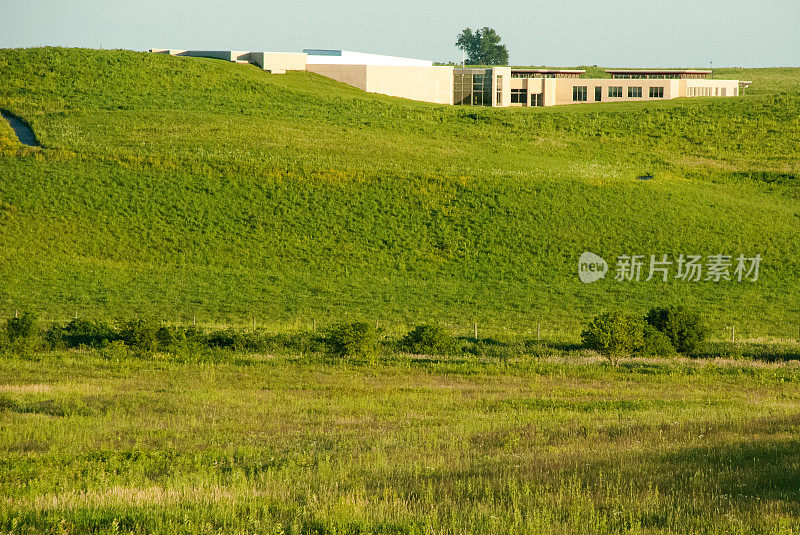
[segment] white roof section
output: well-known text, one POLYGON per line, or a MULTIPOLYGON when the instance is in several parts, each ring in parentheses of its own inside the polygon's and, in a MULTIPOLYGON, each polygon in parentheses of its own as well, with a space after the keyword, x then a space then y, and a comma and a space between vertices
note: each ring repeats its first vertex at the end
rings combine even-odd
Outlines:
POLYGON ((321 49, 304 49, 303 52, 307 54, 307 64, 314 64, 366 65, 399 66, 425 66, 429 67, 433 65, 432 61, 410 58, 365 53, 343 50, 321 49))

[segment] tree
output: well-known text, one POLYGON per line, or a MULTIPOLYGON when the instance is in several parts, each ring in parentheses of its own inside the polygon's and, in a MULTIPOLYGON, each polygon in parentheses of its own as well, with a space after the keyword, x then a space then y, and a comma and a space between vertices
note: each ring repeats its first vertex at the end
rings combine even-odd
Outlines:
POLYGON ((465 28, 457 38, 456 45, 459 49, 463 49, 467 56, 466 62, 473 65, 508 65, 508 50, 504 44, 500 44, 501 38, 493 28, 486 27, 473 31, 469 28, 465 28))
POLYGON ((622 313, 617 312, 613 313, 603 313, 597 316, 588 325, 581 335, 584 346, 597 351, 607 358, 615 367, 620 357, 628 356, 642 349, 644 342, 644 321, 634 316, 622 313))

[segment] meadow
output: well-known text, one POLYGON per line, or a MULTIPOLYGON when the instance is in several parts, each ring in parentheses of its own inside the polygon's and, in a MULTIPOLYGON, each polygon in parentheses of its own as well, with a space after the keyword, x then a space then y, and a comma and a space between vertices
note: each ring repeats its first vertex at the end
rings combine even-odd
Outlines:
POLYGON ((654 304, 686 303, 707 312, 717 337, 726 337, 732 324, 745 337, 794 338, 800 321, 797 248, 799 222, 797 177, 800 140, 800 78, 796 69, 716 70, 714 76, 753 79, 753 85, 742 98, 570 106, 542 109, 479 109, 431 105, 365 93, 307 72, 271 76, 254 67, 209 60, 119 51, 44 48, 0 51, 0 106, 30 122, 43 148, 20 148, 5 126, 0 131, 0 306, 4 316, 28 309, 47 319, 138 317, 177 323, 193 320, 210 325, 248 325, 253 320, 277 332, 354 319, 376 320, 399 333, 414 323, 435 321, 464 336, 477 320, 486 335, 527 338, 540 322, 550 337, 575 342, 582 324, 602 310, 619 309, 640 313, 654 304), (577 280, 577 257, 586 249, 602 255, 611 265, 619 254, 743 254, 765 258, 758 283, 615 282, 609 278, 587 286, 577 280), (655 181, 635 181, 642 173, 654 173, 655 181))
POLYGON ((168 355, 137 356, 113 347, 104 350, 48 353, 32 360, 0 357, 0 531, 17 533, 796 533, 800 526, 799 369, 796 361, 770 364, 746 359, 691 360, 686 358, 625 360, 613 368, 591 353, 546 351, 538 358, 503 360, 472 357, 386 357, 371 363, 352 360, 331 361, 318 356, 280 357, 224 352, 216 363, 173 362, 168 355))

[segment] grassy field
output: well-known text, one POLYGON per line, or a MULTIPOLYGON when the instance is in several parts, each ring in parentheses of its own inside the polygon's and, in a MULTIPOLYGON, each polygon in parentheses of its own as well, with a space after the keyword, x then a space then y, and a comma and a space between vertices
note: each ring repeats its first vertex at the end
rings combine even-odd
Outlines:
POLYGON ((254 67, 210 60, 118 51, 44 48, 0 51, 0 106, 30 121, 43 149, 20 149, 3 124, 0 133, 0 311, 35 310, 44 318, 138 316, 173 322, 196 320, 206 324, 247 324, 256 316, 260 325, 279 330, 357 318, 376 320, 398 332, 420 321, 437 321, 464 335, 476 320, 488 335, 529 338, 539 320, 549 336, 575 342, 582 322, 605 308, 643 312, 652 305, 683 302, 705 310, 718 337, 733 323, 742 336, 794 337, 800 324, 798 147, 800 143, 800 76, 797 69, 720 69, 714 76, 753 79, 753 87, 742 98, 570 106, 544 109, 476 109, 431 105, 365 93, 307 72, 270 76, 254 67), (612 264, 619 254, 760 254, 764 259, 758 283, 615 282, 609 279, 586 286, 577 280, 577 258, 584 249, 600 254, 612 264), (652 172, 657 179, 641 184, 634 177, 652 172))
POLYGON ((223 353, 217 364, 172 363, 167 356, 135 357, 114 351, 54 353, 28 360, 0 357, 0 531, 16 533, 589 533, 796 533, 800 528, 800 404, 798 363, 767 364, 749 361, 636 360, 612 368, 590 354, 554 352, 537 359, 501 362, 489 359, 388 358, 373 364, 223 353))

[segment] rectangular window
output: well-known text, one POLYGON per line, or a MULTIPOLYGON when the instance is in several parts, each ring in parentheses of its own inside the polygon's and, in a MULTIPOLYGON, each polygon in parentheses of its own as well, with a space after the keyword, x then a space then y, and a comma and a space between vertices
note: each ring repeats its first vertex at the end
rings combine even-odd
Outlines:
POLYGON ((620 86, 612 86, 608 87, 608 97, 613 98, 621 98, 623 95, 622 87, 620 86))
POLYGON ((454 104, 459 105, 471 105, 472 81, 472 74, 468 74, 460 72, 454 72, 454 104))
POLYGON ((502 91, 503 87, 502 83, 503 77, 501 76, 497 76, 496 81, 496 105, 499 106, 502 104, 502 91))
POLYGON ((527 89, 511 89, 511 98, 510 102, 513 104, 527 104, 527 89))
POLYGON ((587 101, 587 86, 573 86, 573 101, 587 101))
POLYGON ((627 97, 632 98, 641 98, 642 96, 642 88, 640 87, 628 87, 627 97))
POLYGON ((664 88, 662 87, 650 87, 649 90, 649 97, 652 98, 663 98, 664 94, 664 88))
POLYGON ((532 94, 531 97, 531 106, 542 106, 542 94, 538 93, 539 94, 532 94))
POLYGON ((595 101, 599 103, 602 99, 602 87, 598 86, 595 86, 595 101))

